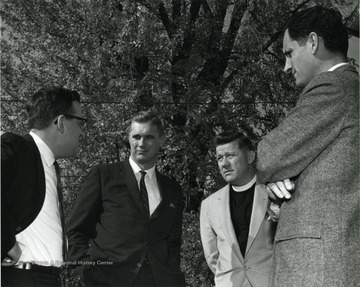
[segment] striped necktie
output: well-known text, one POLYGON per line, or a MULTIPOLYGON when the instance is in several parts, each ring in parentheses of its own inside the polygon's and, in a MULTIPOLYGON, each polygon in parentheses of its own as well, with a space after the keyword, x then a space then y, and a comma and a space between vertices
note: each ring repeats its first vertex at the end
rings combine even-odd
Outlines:
POLYGON ((63 260, 66 261, 67 261, 68 254, 67 253, 67 242, 65 226, 65 221, 63 203, 63 195, 61 186, 60 171, 58 163, 55 160, 54 164, 56 173, 57 181, 57 189, 59 204, 59 209, 61 222, 62 232, 62 237, 63 241, 62 246, 63 260))
POLYGON ((150 216, 149 207, 148 193, 147 190, 145 183, 145 178, 146 172, 141 170, 140 189, 140 195, 141 201, 145 210, 147 215, 150 216))

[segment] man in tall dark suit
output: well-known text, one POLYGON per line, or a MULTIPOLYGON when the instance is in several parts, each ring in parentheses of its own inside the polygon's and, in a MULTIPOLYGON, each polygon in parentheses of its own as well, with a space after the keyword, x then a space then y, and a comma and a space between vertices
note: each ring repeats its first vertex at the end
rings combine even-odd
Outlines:
POLYGON ((70 260, 77 261, 79 274, 86 286, 185 286, 184 276, 180 269, 180 255, 183 209, 184 205, 181 187, 177 182, 157 172, 155 166, 159 149, 163 140, 163 129, 160 119, 151 112, 141 112, 132 119, 129 135, 131 154, 130 158, 122 162, 95 166, 86 177, 75 205, 68 225, 69 247, 70 260))
POLYGON ((58 185, 59 174, 56 170, 57 166, 56 159, 69 157, 75 155, 79 148, 79 138, 81 131, 80 123, 86 119, 81 117, 80 96, 77 92, 62 88, 53 87, 40 90, 31 97, 27 105, 28 121, 31 132, 23 137, 12 133, 4 133, 1 137, 1 241, 2 260, 1 279, 2 286, 60 286, 59 276, 66 245, 63 230, 63 221, 61 205, 62 192, 58 185))
POLYGON ((348 35, 339 12, 325 7, 316 6, 299 12, 292 17, 286 26, 283 42, 283 49, 286 59, 284 71, 293 75, 297 86, 304 88, 299 100, 279 126, 264 137, 258 146, 258 175, 274 192, 268 194, 274 199, 289 199, 282 202, 275 240, 273 270, 271 286, 281 287, 324 286, 360 286, 360 228, 359 163, 359 77, 354 67, 347 63, 348 35), (291 194, 287 190, 293 187, 287 178, 295 180, 295 191, 291 194))

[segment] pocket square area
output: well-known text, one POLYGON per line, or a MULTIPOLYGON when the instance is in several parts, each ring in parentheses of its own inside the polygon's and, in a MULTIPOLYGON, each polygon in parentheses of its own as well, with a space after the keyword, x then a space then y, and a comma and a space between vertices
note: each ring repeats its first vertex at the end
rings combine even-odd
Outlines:
POLYGON ((170 203, 170 207, 173 208, 175 208, 175 205, 172 203, 170 203))

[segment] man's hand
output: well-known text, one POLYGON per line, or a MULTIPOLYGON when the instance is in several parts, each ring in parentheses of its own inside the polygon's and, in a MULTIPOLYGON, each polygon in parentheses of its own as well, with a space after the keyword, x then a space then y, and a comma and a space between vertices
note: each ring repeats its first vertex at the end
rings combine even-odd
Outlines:
POLYGON ((269 198, 275 200, 275 201, 281 199, 290 199, 291 197, 291 193, 289 192, 293 192, 295 188, 295 183, 289 179, 285 179, 284 181, 279 181, 275 183, 271 183, 267 184, 267 186, 266 190, 269 198))
POLYGON ((5 257, 1 264, 1 266, 10 266, 14 265, 19 261, 21 254, 21 250, 17 242, 16 241, 12 249, 8 252, 7 257, 5 257))

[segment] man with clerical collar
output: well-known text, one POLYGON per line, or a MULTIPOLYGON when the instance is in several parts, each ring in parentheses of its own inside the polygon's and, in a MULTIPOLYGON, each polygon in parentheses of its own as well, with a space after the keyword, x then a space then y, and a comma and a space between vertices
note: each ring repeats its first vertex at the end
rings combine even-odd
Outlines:
POLYGON ((246 286, 267 286, 271 267, 273 240, 277 224, 270 219, 267 210, 269 204, 264 186, 256 183, 256 171, 254 165, 256 155, 254 147, 249 138, 235 130, 219 134, 216 139, 216 156, 221 175, 228 184, 204 200, 201 206, 200 222, 201 238, 207 264, 215 276, 214 282, 217 287, 246 286))
POLYGON ((147 111, 139 113, 132 118, 129 134, 130 158, 120 162, 98 165, 91 169, 84 182, 76 202, 68 225, 69 247, 70 260, 78 261, 77 271, 86 286, 124 286, 140 287, 145 286, 152 287, 185 287, 185 281, 184 275, 180 269, 180 255, 183 211, 184 207, 183 194, 179 183, 160 173, 156 169, 157 157, 164 139, 162 121, 152 112, 147 111), (93 264, 83 264, 89 261, 93 264))

